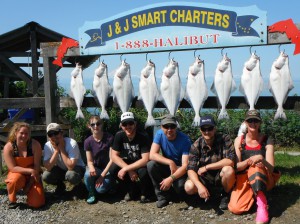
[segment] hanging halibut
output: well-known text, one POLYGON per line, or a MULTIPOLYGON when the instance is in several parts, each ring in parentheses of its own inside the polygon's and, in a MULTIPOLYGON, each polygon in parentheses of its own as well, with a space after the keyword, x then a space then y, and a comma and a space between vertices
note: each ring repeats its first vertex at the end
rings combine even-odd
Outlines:
POLYGON ((140 78, 139 87, 139 95, 138 99, 143 101, 145 107, 148 113, 148 115, 147 120, 145 124, 145 128, 149 127, 150 126, 154 126, 156 123, 152 114, 155 105, 159 98, 159 91, 157 87, 156 79, 155 74, 155 64, 149 60, 146 66, 142 69, 140 78))
POLYGON ((191 104, 194 110, 195 114, 195 116, 192 125, 195 126, 199 126, 200 124, 200 111, 204 103, 208 96, 208 90, 206 85, 204 69, 204 61, 202 60, 198 57, 197 56, 193 64, 189 67, 189 71, 187 80, 186 91, 186 95, 187 99, 191 104))
POLYGON ((289 91, 294 88, 293 83, 290 72, 288 55, 281 51, 279 57, 275 60, 272 66, 270 76, 269 83, 270 87, 269 89, 270 91, 273 95, 276 102, 278 106, 274 119, 283 118, 281 119, 286 119, 286 114, 284 113, 283 106, 287 98, 289 91))
POLYGON ((82 72, 82 66, 78 63, 76 63, 76 67, 74 69, 71 73, 71 78, 70 93, 70 97, 72 97, 75 101, 77 108, 76 119, 80 118, 84 118, 84 116, 82 112, 81 107, 84 97, 86 90, 83 83, 82 72))
POLYGON ((111 87, 109 82, 108 77, 107 65, 103 62, 101 62, 98 67, 98 68, 95 69, 93 84, 93 89, 94 93, 96 96, 101 107, 101 111, 100 118, 103 119, 109 119, 109 116, 107 112, 106 107, 108 99, 112 92, 112 87, 111 87))
POLYGON ((240 91, 245 97, 250 107, 249 110, 254 110, 255 108, 254 107, 259 97, 259 96, 263 89, 263 80, 260 69, 260 58, 254 53, 253 52, 249 60, 244 64, 243 73, 241 77, 240 91))
POLYGON ((211 87, 212 92, 216 94, 221 105, 221 110, 218 119, 229 119, 229 116, 226 110, 226 106, 230 98, 230 94, 236 89, 236 85, 234 80, 233 77, 231 66, 231 60, 226 56, 228 55, 224 55, 222 60, 218 63, 216 70, 215 76, 214 77, 214 81, 211 87))
POLYGON ((134 90, 131 78, 130 69, 130 65, 123 60, 120 66, 117 70, 114 76, 113 84, 114 100, 115 101, 116 101, 120 108, 122 112, 123 113, 128 111, 131 105, 132 101, 134 97, 134 90))
POLYGON ((171 115, 175 115, 180 103, 184 96, 184 90, 182 89, 180 77, 179 75, 178 64, 175 60, 171 59, 168 64, 163 70, 162 78, 160 87, 161 93, 163 99, 162 100, 171 115))

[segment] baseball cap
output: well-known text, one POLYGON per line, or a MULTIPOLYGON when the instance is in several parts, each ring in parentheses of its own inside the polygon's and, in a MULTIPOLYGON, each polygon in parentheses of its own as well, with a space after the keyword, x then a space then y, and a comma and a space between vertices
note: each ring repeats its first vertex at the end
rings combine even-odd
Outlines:
POLYGON ((61 126, 59 124, 55 123, 50 123, 47 127, 47 133, 50 131, 61 131, 61 126))
POLYGON ((161 125, 169 124, 173 124, 177 125, 177 122, 176 117, 170 114, 168 114, 164 116, 161 122, 161 125))
POLYGON ((134 114, 131 112, 124 112, 121 116, 121 123, 127 122, 130 121, 135 121, 134 114))
POLYGON ((205 116, 202 116, 200 119, 200 127, 207 125, 210 126, 214 126, 216 125, 213 117, 209 115, 205 116))
POLYGON ((249 119, 257 119, 261 121, 262 120, 260 114, 260 112, 256 110, 250 110, 246 112, 245 120, 247 121, 249 119))

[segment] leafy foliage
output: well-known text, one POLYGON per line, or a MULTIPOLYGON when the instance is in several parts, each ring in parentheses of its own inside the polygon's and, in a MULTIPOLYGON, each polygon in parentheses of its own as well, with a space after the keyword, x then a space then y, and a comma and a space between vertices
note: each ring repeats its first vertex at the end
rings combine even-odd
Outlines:
MULTIPOLYGON (((286 111, 287 119, 286 121, 281 119, 274 121, 274 110, 263 110, 265 111, 260 111, 262 116, 263 122, 261 127, 261 131, 274 139, 276 145, 283 146, 290 146, 292 147, 300 145, 300 115, 293 111, 286 111)), ((217 128, 218 132, 226 133, 230 135, 233 140, 236 136, 239 128, 244 119, 246 110, 228 110, 230 118, 229 120, 222 120, 218 121, 217 118, 218 112, 215 110, 207 110, 200 115, 202 116, 209 114, 213 116, 217 122, 217 128)), ((74 131, 77 141, 82 142, 86 134, 86 125, 91 114, 88 110, 84 110, 85 119, 75 120, 76 109, 67 108, 63 110, 62 115, 70 121, 74 131)), ((190 137, 194 141, 200 136, 199 127, 194 127, 191 125, 194 118, 194 113, 192 109, 181 109, 177 111, 176 116, 180 125, 180 129, 190 137)), ((104 129, 114 135, 119 129, 120 119, 122 112, 117 108, 113 107, 108 109, 108 113, 110 117, 110 120, 104 122, 104 129)), ((147 118, 147 111, 142 108, 131 108, 130 111, 134 113, 137 120, 139 129, 143 129, 147 118)), ((167 110, 163 109, 155 110, 154 115, 155 118, 160 118, 165 114, 167 114, 167 110)), ((152 136, 153 128, 147 128, 147 132, 152 136)), ((97 107, 92 114, 99 115, 100 113, 97 107)))

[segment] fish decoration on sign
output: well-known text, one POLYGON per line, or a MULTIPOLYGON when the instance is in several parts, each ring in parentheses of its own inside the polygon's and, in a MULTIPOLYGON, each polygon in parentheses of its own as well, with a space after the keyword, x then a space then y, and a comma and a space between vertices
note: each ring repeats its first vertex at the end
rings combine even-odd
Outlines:
POLYGON ((79 45, 79 43, 77 41, 70 38, 67 38, 63 37, 62 40, 61 45, 58 47, 57 52, 57 59, 55 59, 52 63, 55 65, 59 65, 57 66, 63 67, 63 58, 66 53, 67 53, 68 49, 74 47, 78 47, 79 45))
POLYGON ((253 110, 255 109, 255 105, 263 89, 263 79, 261 74, 260 65, 260 58, 254 53, 252 53, 250 58, 244 65, 243 72, 241 78, 241 82, 239 90, 245 97, 249 105, 249 110, 253 110))
POLYGON ((283 104, 284 104, 287 98, 288 94, 294 87, 293 82, 291 76, 289 65, 289 59, 287 54, 283 52, 280 52, 280 54, 278 58, 274 61, 272 65, 270 74, 269 83, 270 88, 269 89, 273 96, 278 106, 277 110, 274 117, 275 120, 281 118, 286 120, 287 118, 283 108, 283 104))
POLYGON ((128 111, 132 103, 132 101, 134 97, 134 88, 132 82, 130 70, 130 65, 123 60, 121 63, 120 67, 116 70, 114 77, 113 84, 114 100, 119 106, 122 112, 123 113, 128 111))
POLYGON ((108 72, 107 65, 103 62, 101 62, 97 68, 95 70, 93 84, 93 93, 96 97, 101 107, 101 111, 100 118, 109 120, 109 116, 107 112, 106 107, 108 99, 112 92, 112 88, 109 82, 108 77, 108 72))
POLYGON ((149 127, 150 126, 154 126, 156 123, 152 113, 156 104, 159 99, 160 94, 157 85, 155 74, 155 64, 150 60, 149 60, 144 68, 142 69, 140 77, 139 86, 139 94, 138 99, 143 101, 145 107, 148 113, 148 115, 147 120, 145 124, 145 128, 149 127))
POLYGON ((198 57, 196 57, 194 63, 189 67, 188 78, 187 76, 186 94, 186 98, 190 103, 194 110, 195 114, 195 116, 192 125, 195 126, 200 126, 200 111, 204 103, 208 96, 208 89, 206 84, 205 75, 204 65, 204 61, 202 60, 198 57))
POLYGON ((162 99, 162 101, 168 110, 171 115, 175 115, 176 112, 180 104, 180 103, 184 97, 184 91, 182 87, 180 77, 179 75, 178 62, 173 59, 170 59, 168 64, 163 70, 162 78, 160 88, 162 99))
POLYGON ((71 78, 70 93, 70 97, 74 99, 77 107, 76 119, 80 118, 84 118, 83 112, 82 112, 81 108, 86 90, 83 82, 82 71, 82 66, 78 63, 76 63, 76 66, 71 73, 71 78))
POLYGON ((211 87, 212 92, 216 95, 221 105, 221 110, 218 117, 218 120, 223 119, 229 119, 229 116, 226 110, 226 105, 228 104, 230 97, 231 93, 236 90, 236 85, 234 80, 233 77, 231 63, 231 59, 227 57, 226 53, 218 64, 216 70, 213 83, 211 87))

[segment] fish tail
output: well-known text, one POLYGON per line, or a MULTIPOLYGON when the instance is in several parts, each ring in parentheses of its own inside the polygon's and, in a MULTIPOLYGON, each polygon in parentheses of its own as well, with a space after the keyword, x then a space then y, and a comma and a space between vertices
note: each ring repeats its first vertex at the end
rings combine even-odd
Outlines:
POLYGON ((192 126, 197 127, 201 126, 200 125, 200 116, 199 115, 195 115, 192 125, 192 126))
POLYGON ((156 123, 154 117, 152 115, 148 115, 147 120, 145 124, 145 128, 147 128, 147 127, 156 125, 156 123))
POLYGON ((274 120, 281 119, 279 118, 286 120, 287 120, 287 118, 285 112, 284 113, 283 108, 278 108, 275 114, 274 119, 274 120))
POLYGON ((101 119, 104 119, 109 120, 109 116, 106 110, 104 109, 102 109, 100 116, 101 119))
POLYGON ((76 119, 80 118, 84 118, 84 116, 82 111, 79 107, 76 114, 76 119))
POLYGON ((61 67, 63 67, 62 63, 62 59, 58 57, 58 58, 53 61, 52 63, 61 67))
POLYGON ((220 113, 218 117, 218 120, 225 119, 229 119, 229 116, 226 110, 225 109, 221 109, 220 113))

